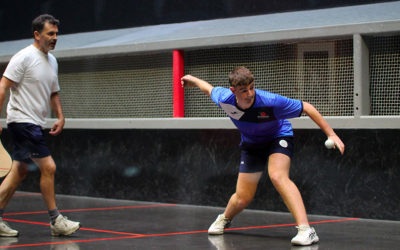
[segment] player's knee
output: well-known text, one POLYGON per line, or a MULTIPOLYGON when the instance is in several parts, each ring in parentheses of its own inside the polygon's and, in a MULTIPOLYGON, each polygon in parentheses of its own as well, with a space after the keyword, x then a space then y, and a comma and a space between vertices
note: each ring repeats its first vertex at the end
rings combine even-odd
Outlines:
POLYGON ((42 174, 53 175, 55 174, 56 170, 56 165, 54 164, 49 164, 42 167, 42 174))
POLYGON ((269 176, 271 181, 274 186, 279 186, 284 184, 288 178, 289 177, 285 175, 280 173, 270 173, 269 176))
POLYGON ((245 208, 251 203, 252 199, 251 197, 238 197, 237 201, 237 205, 238 207, 243 209, 245 208))

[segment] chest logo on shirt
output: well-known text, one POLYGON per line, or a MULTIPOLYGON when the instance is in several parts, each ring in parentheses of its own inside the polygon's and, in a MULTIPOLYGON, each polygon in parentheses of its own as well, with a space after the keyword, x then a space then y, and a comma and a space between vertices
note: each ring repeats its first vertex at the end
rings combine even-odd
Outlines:
POLYGON ((254 107, 245 111, 245 115, 240 119, 242 120, 250 122, 254 122, 259 123, 268 122, 276 120, 273 109, 272 107, 254 107))
POLYGON ((257 118, 260 119, 269 119, 270 117, 266 112, 262 111, 260 113, 259 111, 257 118))
POLYGON ((233 119, 242 121, 259 123, 271 121, 276 120, 275 115, 274 117, 273 109, 270 107, 262 107, 252 108, 245 110, 244 111, 239 109, 235 106, 231 104, 228 104, 220 102, 220 104, 221 108, 225 111, 227 115, 233 119))

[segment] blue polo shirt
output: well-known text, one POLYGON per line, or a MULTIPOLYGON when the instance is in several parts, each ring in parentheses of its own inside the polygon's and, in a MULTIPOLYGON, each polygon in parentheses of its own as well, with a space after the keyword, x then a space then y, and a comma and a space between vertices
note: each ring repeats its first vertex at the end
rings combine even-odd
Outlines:
POLYGON ((275 138, 287 136, 293 136, 293 131, 291 123, 286 119, 298 117, 302 114, 303 108, 302 101, 289 98, 263 90, 255 89, 255 100, 252 106, 244 111, 237 106, 235 97, 230 89, 221 87, 214 87, 211 94, 212 99, 218 106, 224 110, 241 133, 241 141, 247 143, 265 143, 275 138))

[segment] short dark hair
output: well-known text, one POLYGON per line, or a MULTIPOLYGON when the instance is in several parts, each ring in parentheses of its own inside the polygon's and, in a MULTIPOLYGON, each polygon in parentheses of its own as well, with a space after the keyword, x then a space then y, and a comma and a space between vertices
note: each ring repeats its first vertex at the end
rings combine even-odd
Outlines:
POLYGON ((34 19, 32 22, 32 32, 38 31, 40 33, 44 28, 45 23, 47 22, 51 24, 56 25, 58 26, 60 22, 59 21, 59 20, 55 18, 51 15, 47 14, 42 14, 34 19))
POLYGON ((250 70, 245 67, 241 66, 240 66, 236 68, 229 74, 229 78, 230 86, 233 87, 242 86, 246 86, 254 82, 254 77, 250 70))

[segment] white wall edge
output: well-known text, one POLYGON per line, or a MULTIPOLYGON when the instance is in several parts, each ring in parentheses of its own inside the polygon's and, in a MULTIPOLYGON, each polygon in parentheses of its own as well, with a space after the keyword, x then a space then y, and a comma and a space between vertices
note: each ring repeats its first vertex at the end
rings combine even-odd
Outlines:
MULTIPOLYGON (((66 120, 65 129, 235 129, 235 127, 229 118, 130 118, 108 119, 81 119, 67 118, 66 120)), ((354 117, 324 117, 334 129, 400 129, 400 116, 362 116, 358 118, 354 117)), ((317 125, 308 117, 299 117, 301 118, 290 119, 293 125, 294 129, 319 129, 317 125)), ((45 127, 50 129, 55 120, 55 119, 48 119, 45 127)), ((6 127, 6 123, 5 119, 0 119, 0 125, 4 128, 6 127)))

